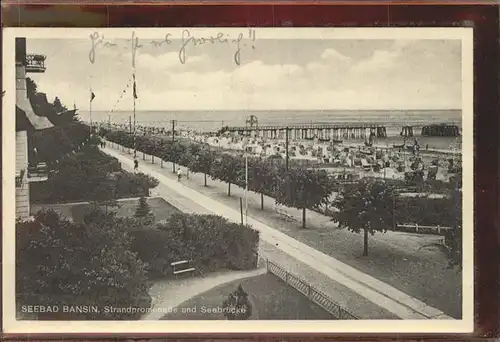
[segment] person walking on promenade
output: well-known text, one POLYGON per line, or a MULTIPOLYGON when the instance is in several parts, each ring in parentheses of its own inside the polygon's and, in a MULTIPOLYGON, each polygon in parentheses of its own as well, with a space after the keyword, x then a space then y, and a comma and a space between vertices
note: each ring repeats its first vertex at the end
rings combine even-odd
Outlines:
POLYGON ((177 177, 179 182, 180 181, 182 177, 182 172, 180 168, 179 168, 177 172, 177 177))
POLYGON ((136 172, 138 169, 138 160, 134 158, 134 171, 136 172))

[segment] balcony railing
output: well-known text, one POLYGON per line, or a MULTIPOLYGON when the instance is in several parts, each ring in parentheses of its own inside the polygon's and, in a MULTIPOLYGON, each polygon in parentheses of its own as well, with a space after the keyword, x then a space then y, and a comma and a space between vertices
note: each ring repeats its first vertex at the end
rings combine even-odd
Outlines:
POLYGON ((45 72, 46 68, 44 63, 46 59, 46 56, 39 54, 30 54, 26 55, 26 72, 42 73, 45 72))
POLYGON ((28 167, 28 181, 31 182, 39 182, 46 181, 48 178, 48 168, 46 164, 47 163, 40 163, 35 166, 32 166, 28 167))
POLYGON ((16 172, 15 182, 16 188, 21 188, 23 183, 23 179, 25 174, 25 170, 24 169, 17 173, 16 172))

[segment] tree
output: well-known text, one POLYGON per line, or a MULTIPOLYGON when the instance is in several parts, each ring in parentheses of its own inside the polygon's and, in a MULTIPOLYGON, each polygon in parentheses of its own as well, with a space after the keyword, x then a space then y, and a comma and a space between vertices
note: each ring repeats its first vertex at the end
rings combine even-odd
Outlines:
POLYGON ((49 203, 80 200, 93 201, 112 207, 115 199, 124 197, 137 196, 149 196, 149 189, 157 186, 160 182, 153 177, 140 173, 134 174, 123 171, 119 162, 115 159, 106 155, 93 146, 85 145, 82 149, 75 153, 63 157, 59 162, 54 164, 46 182, 33 184, 30 188, 32 200, 44 203, 49 203))
POLYGON ((61 113, 67 110, 67 108, 63 105, 58 97, 55 97, 53 104, 53 108, 55 109, 56 113, 61 113))
POLYGON ((150 207, 145 197, 140 197, 140 199, 138 201, 138 205, 135 212, 135 217, 145 217, 149 215, 150 213, 150 207))
POLYGON ((17 221, 16 226, 16 295, 20 305, 67 306, 95 306, 99 308, 98 312, 79 314, 75 317, 68 313, 63 313, 66 320, 77 319, 92 320, 115 319, 138 319, 141 313, 119 313, 102 310, 106 305, 118 308, 130 307, 149 308, 151 304, 151 298, 148 293, 144 265, 130 249, 131 238, 123 229, 124 223, 113 215, 101 213, 101 219, 82 224, 77 224, 59 217, 54 211, 43 211, 36 214, 33 221, 17 221))
POLYGON ((100 164, 93 155, 99 152, 93 147, 86 147, 78 153, 64 157, 60 161, 54 168, 55 172, 51 173, 46 183, 50 188, 50 196, 52 201, 83 200, 98 200, 100 201, 108 199, 111 194, 107 186, 110 181, 106 164, 100 164))
POLYGON ((280 170, 279 166, 274 166, 270 161, 256 160, 254 159, 249 161, 249 189, 261 195, 261 210, 264 210, 264 195, 273 196, 274 194, 274 190, 277 185, 277 181, 279 178, 280 170))
POLYGON ((140 172, 136 173, 131 173, 123 171, 115 174, 116 180, 116 190, 117 198, 120 198, 134 196, 134 197, 139 196, 149 196, 149 190, 158 186, 159 182, 156 178, 140 172))
POLYGON ((105 206, 105 213, 108 213, 108 209, 114 207, 118 207, 118 203, 116 199, 116 181, 110 176, 112 175, 107 175, 104 181, 100 182, 99 186, 95 187, 94 191, 92 192, 90 196, 94 201, 95 207, 101 206, 105 206))
POLYGON ((321 206, 327 204, 329 197, 335 189, 335 183, 331 181, 327 172, 323 170, 314 170, 302 168, 289 169, 279 181, 280 182, 276 192, 276 202, 281 204, 299 209, 302 209, 302 227, 306 229, 306 209, 317 209, 321 206))
MULTIPOLYGON (((80 149, 89 142, 88 127, 80 122, 76 121, 71 122, 60 123, 55 126, 48 129, 34 132, 31 139, 29 141, 29 147, 30 151, 34 151, 36 148, 36 158, 37 162, 42 161, 52 165, 56 160, 60 160, 62 157, 80 149)), ((95 141, 89 143, 91 144, 97 145, 95 141)), ((35 157, 35 154, 31 154, 31 158, 35 157)))
POLYGON ((212 166, 210 175, 212 179, 217 179, 222 181, 228 183, 228 196, 231 196, 231 184, 242 184, 242 176, 245 171, 245 163, 241 157, 235 156, 229 154, 221 153, 215 160, 212 166))
POLYGON ((225 312, 224 314, 227 320, 245 320, 251 317, 252 313, 252 305, 248 297, 248 293, 244 290, 241 284, 239 284, 236 290, 228 295, 228 298, 224 301, 222 306, 225 312))
POLYGON ((175 167, 176 163, 178 164, 183 155, 186 151, 186 146, 183 144, 179 142, 174 142, 171 146, 170 154, 169 156, 173 166, 173 171, 175 174, 175 167))
POLYGON ((38 88, 36 82, 29 77, 26 77, 26 84, 27 96, 29 99, 33 96, 38 93, 38 88))
POLYGON ((333 205, 338 211, 333 214, 333 221, 338 222, 340 228, 345 228, 356 233, 364 232, 364 247, 363 256, 368 256, 368 233, 373 235, 376 231, 385 232, 392 224, 393 219, 392 212, 393 190, 383 180, 363 179, 356 184, 344 188, 336 197, 333 201, 333 205))
POLYGON ((194 154, 188 166, 191 171, 197 173, 199 172, 204 174, 204 186, 207 187, 207 174, 210 174, 213 163, 215 159, 215 153, 208 148, 200 149, 197 154, 194 154))

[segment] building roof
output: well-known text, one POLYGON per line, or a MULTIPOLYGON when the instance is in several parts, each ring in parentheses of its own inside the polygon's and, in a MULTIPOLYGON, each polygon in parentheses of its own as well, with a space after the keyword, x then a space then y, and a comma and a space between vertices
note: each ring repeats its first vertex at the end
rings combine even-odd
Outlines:
POLYGON ((32 126, 27 117, 25 112, 20 108, 16 105, 16 122, 15 120, 16 126, 16 132, 26 130, 30 128, 32 128, 32 126))
POLYGON ((50 128, 54 126, 47 117, 39 116, 35 114, 31 105, 27 99, 21 98, 20 100, 18 97, 16 105, 16 131, 26 130, 30 129, 39 130, 50 128))

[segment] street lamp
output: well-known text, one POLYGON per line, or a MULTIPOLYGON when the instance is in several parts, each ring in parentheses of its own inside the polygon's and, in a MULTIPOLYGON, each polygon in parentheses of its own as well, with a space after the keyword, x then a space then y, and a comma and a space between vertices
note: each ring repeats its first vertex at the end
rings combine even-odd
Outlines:
POLYGON ((246 182, 245 191, 245 223, 248 224, 248 154, 246 150, 245 157, 245 184, 246 182))
POLYGON ((247 143, 245 140, 244 146, 245 166, 245 224, 248 224, 248 156, 249 148, 247 147, 247 143))

